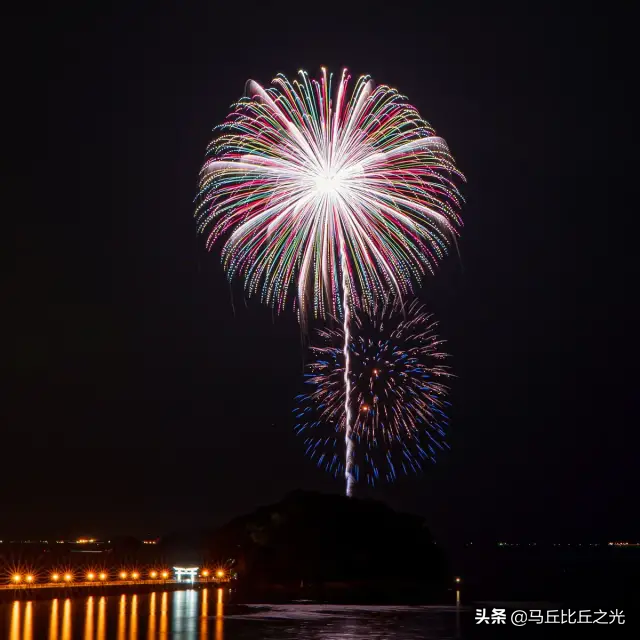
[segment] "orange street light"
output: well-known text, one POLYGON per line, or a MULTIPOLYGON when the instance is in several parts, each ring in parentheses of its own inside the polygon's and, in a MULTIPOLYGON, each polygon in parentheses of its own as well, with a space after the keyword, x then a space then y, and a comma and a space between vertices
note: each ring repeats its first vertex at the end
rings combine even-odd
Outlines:
POLYGON ((202 572, 202 576, 204 577, 208 577, 209 575, 209 571, 207 570, 203 570, 202 572))
POLYGON ((57 573, 53 573, 51 576, 51 580, 55 582, 59 580, 59 574, 57 573))
POLYGON ((121 579, 126 579, 127 577, 127 573, 125 571, 121 571, 119 575, 121 579))
POLYGON ((162 573, 162 577, 163 579, 167 579, 169 577, 169 573, 167 571, 163 571, 162 573))
POLYGON ((95 574, 93 572, 89 572, 87 575, 87 579, 91 581, 92 580, 95 578, 95 574))
POLYGON ((20 582, 22 578, 21 575, 17 574, 15 574, 12 576, 12 580, 15 582, 18 583, 20 582))
POLYGON ((26 576, 26 581, 30 583, 34 581, 34 576, 29 574, 29 575, 26 576))
POLYGON ((65 581, 70 582, 72 579, 72 575, 70 573, 66 573, 64 577, 65 581))
POLYGON ((219 577, 223 577, 224 575, 224 571, 220 569, 216 571, 216 576, 219 577))
POLYGON ((150 572, 150 578, 154 579, 157 578, 157 570, 156 572, 155 570, 150 572))
POLYGON ((106 573, 103 572, 99 574, 99 579, 102 580, 106 580, 107 576, 106 573))
POLYGON ((137 572, 133 572, 131 575, 132 579, 134 579, 134 580, 139 578, 139 573, 137 572))

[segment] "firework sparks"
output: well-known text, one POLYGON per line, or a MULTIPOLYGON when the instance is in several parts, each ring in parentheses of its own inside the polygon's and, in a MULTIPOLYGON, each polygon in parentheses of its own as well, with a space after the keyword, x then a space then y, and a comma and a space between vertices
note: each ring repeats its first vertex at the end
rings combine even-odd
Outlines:
MULTIPOLYGON (((292 297, 302 323, 311 309, 314 317, 344 317, 344 336, 348 341, 350 308, 370 309, 390 291, 401 297, 411 291, 445 254, 462 224, 458 212, 461 198, 454 181, 464 176, 457 170, 446 144, 403 96, 386 85, 376 86, 369 76, 360 77, 349 93, 350 77, 345 69, 334 88, 331 75, 323 69, 320 80, 311 80, 303 70, 294 82, 279 74, 268 89, 250 80, 247 96, 236 103, 209 146, 200 176, 199 202, 196 211, 200 231, 208 234, 208 248, 223 239, 222 259, 229 278, 243 277, 246 292, 282 311, 292 297)), ((353 444, 348 407, 345 433, 347 494, 351 496, 353 444)), ((349 385, 348 356, 344 384, 349 385)))
POLYGON ((207 151, 200 178, 199 204, 196 211, 200 232, 208 232, 208 247, 224 237, 222 256, 229 278, 242 275, 248 295, 257 295, 280 312, 297 289, 297 307, 302 314, 311 308, 315 317, 343 316, 344 297, 341 284, 341 243, 345 248, 346 277, 354 306, 370 304, 390 290, 406 295, 446 252, 461 223, 458 213, 460 196, 453 179, 461 177, 444 142, 399 92, 386 86, 375 87, 368 75, 360 78, 349 95, 350 76, 344 70, 334 92, 331 77, 323 70, 320 81, 310 80, 304 71, 297 82, 278 75, 267 89, 250 80, 247 95, 236 104, 207 151))
POLYGON ((356 446, 353 467, 355 477, 362 476, 372 485, 381 480, 392 482, 401 474, 417 473, 427 461, 435 462, 437 451, 447 448, 445 433, 448 422, 445 412, 447 388, 444 383, 451 375, 444 363, 447 355, 441 351, 443 342, 435 332, 437 324, 417 301, 404 309, 398 301, 381 305, 370 313, 355 315, 349 344, 350 360, 350 396, 345 393, 345 357, 343 351, 344 329, 318 331, 323 346, 311 347, 315 358, 309 368, 306 381, 312 390, 296 398, 297 433, 303 437, 308 455, 329 472, 336 474, 343 471, 344 465, 338 451, 347 422, 344 409, 346 402, 355 416, 352 431, 356 446))

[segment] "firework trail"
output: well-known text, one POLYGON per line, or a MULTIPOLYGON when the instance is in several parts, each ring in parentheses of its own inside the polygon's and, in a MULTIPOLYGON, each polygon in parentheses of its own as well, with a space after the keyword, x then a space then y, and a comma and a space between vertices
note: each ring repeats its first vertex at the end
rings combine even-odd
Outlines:
POLYGON ((341 434, 347 430, 348 420, 343 409, 345 403, 352 407, 356 416, 352 427, 358 460, 352 461, 355 476, 364 475, 368 483, 374 485, 378 480, 393 481, 401 474, 417 473, 427 461, 435 462, 436 452, 448 447, 444 439, 448 420, 445 413, 447 387, 444 383, 451 374, 443 361, 448 357, 442 350, 443 341, 436 334, 437 322, 415 301, 405 308, 400 301, 388 301, 369 312, 354 314, 351 338, 347 340, 351 360, 348 374, 343 351, 344 329, 318 331, 321 346, 311 346, 314 358, 305 377, 311 391, 296 398, 296 432, 305 438, 306 452, 319 465, 335 475, 343 470, 343 464, 336 450, 341 440, 341 434), (349 375, 349 386, 345 387, 342 380, 349 375))
POLYGON ((343 276, 344 307, 343 338, 344 372, 345 404, 345 463, 346 495, 351 497, 353 490, 354 477, 353 474, 353 450, 354 448, 352 436, 351 417, 351 405, 350 401, 351 393, 350 368, 350 352, 349 348, 350 338, 350 306, 348 302, 348 296, 349 290, 348 286, 346 260, 346 250, 343 243, 341 248, 343 264, 342 270, 343 276))
MULTIPOLYGON (((301 323, 311 311, 314 317, 343 317, 348 335, 348 310, 370 308, 390 291, 403 296, 410 292, 445 254, 462 223, 458 214, 461 198, 454 182, 461 177, 445 143, 400 93, 386 86, 375 86, 367 75, 359 78, 349 93, 350 77, 345 69, 333 89, 333 77, 323 69, 320 80, 312 80, 301 70, 299 80, 290 81, 280 74, 267 89, 252 80, 247 85, 247 95, 236 103, 209 146, 201 173, 197 216, 199 231, 208 234, 207 247, 223 239, 222 259, 229 278, 243 277, 246 292, 282 311, 293 297, 301 323)), ((353 451, 346 431, 347 456, 353 451)), ((348 492, 352 487, 346 462, 348 492)))

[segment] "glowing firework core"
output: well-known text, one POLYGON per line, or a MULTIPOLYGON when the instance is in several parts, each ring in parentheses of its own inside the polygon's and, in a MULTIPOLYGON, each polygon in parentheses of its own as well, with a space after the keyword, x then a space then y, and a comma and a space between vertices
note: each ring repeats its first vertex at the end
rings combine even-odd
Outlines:
POLYGON ((318 195, 325 195, 334 194, 335 192, 339 192, 342 185, 342 181, 339 175, 332 173, 318 176, 315 180, 315 189, 318 195))

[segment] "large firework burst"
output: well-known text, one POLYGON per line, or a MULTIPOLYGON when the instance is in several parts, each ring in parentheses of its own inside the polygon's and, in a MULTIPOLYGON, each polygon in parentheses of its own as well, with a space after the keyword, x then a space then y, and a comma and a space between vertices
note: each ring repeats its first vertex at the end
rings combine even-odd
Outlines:
POLYGON ((311 307, 317 317, 342 316, 346 298, 340 273, 343 268, 354 307, 371 302, 391 290, 404 295, 444 255, 461 222, 457 212, 461 200, 453 179, 460 176, 445 143, 396 89, 375 85, 368 76, 360 77, 349 94, 350 77, 344 69, 334 91, 331 77, 324 69, 320 81, 312 80, 301 70, 299 82, 279 74, 268 89, 250 80, 246 97, 238 101, 208 148, 200 179, 200 196, 196 213, 201 231, 208 231, 208 247, 221 237, 226 239, 222 252, 224 265, 230 278, 244 276, 247 294, 259 294, 262 300, 282 311, 293 289, 297 291, 298 307, 303 313, 311 307))
MULTIPOLYGON (((416 473, 426 461, 434 461, 438 451, 446 447, 445 430, 448 423, 445 411, 447 405, 445 379, 451 375, 444 362, 447 356, 441 349, 444 341, 435 334, 437 323, 416 301, 405 307, 395 301, 376 306, 370 313, 358 313, 354 318, 349 346, 351 394, 348 401, 355 416, 352 428, 352 436, 356 443, 354 458, 354 475, 364 475, 368 483, 374 484, 379 480, 393 481, 401 474, 416 473)), ((317 332, 322 346, 311 346, 314 358, 305 377, 311 391, 296 398, 296 432, 305 438, 306 452, 321 466, 335 475, 344 468, 338 447, 343 439, 346 426, 344 408, 345 404, 343 330, 325 330, 317 332)))
MULTIPOLYGON (((349 353, 349 318, 352 308, 371 309, 379 298, 393 292, 399 296, 407 294, 446 252, 461 223, 458 213, 460 198, 454 179, 461 178, 445 143, 399 92, 384 85, 376 87, 369 76, 361 76, 349 94, 350 75, 344 69, 334 92, 331 77, 323 68, 321 80, 310 80, 302 70, 300 82, 278 75, 268 90, 250 80, 247 95, 233 106, 232 111, 209 147, 200 177, 199 203, 196 212, 200 231, 208 232, 208 248, 224 237, 223 262, 229 277, 242 276, 249 296, 258 293, 263 301, 281 311, 295 290, 300 320, 311 308, 316 317, 343 317, 346 398, 350 396, 349 353)), ((347 495, 351 495, 353 481, 352 464, 351 412, 345 405, 345 430, 347 495)))

